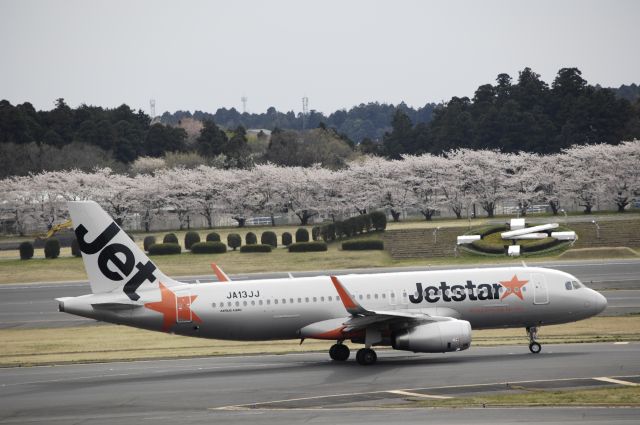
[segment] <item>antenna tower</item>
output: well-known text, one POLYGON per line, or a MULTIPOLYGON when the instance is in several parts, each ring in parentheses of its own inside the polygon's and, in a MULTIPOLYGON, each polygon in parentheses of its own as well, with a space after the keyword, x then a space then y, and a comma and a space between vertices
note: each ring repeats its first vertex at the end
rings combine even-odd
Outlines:
POLYGON ((155 99, 150 99, 150 114, 152 119, 155 118, 156 114, 155 109, 156 102, 155 99))
POLYGON ((248 98, 247 97, 243 95, 241 98, 241 99, 243 106, 243 113, 246 113, 247 111, 246 106, 248 98))
POLYGON ((303 125, 302 127, 304 131, 306 129, 308 114, 309 114, 308 101, 308 97, 304 96, 302 99, 302 103, 303 125))

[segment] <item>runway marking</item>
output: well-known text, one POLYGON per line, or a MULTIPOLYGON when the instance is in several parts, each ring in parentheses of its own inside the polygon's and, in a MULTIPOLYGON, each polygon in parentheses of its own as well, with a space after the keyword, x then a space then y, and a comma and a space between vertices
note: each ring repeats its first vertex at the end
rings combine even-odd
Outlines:
POLYGON ((614 345, 627 345, 630 343, 627 341, 624 341, 620 342, 614 342, 614 345))
POLYGON ((451 399, 454 398, 449 396, 433 395, 425 394, 412 392, 401 390, 390 390, 392 391, 387 391, 388 393, 407 396, 420 398, 439 399, 451 399))
MULTIPOLYGON (((385 393, 405 396, 435 399, 450 399, 456 397, 417 393, 416 391, 460 388, 462 389, 470 387, 486 387, 500 385, 510 389, 514 385, 538 383, 551 382, 557 382, 577 380, 583 381, 594 380, 621 385, 634 386, 639 386, 639 384, 608 377, 586 377, 584 378, 568 378, 506 382, 502 382, 478 384, 467 384, 437 387, 408 389, 402 390, 386 390, 365 392, 334 394, 306 397, 268 401, 208 408, 208 410, 224 410, 231 411, 254 410, 324 410, 341 409, 345 407, 334 408, 321 406, 317 407, 271 407, 280 404, 302 401, 329 399, 347 398, 357 396, 381 394, 385 393)), ((640 377, 640 375, 634 375, 626 378, 633 378, 640 377)), ((350 407, 346 409, 355 408, 356 407, 350 407)))
POLYGON ((611 383, 628 386, 640 386, 640 384, 639 384, 632 382, 617 379, 608 377, 595 377, 594 380, 596 380, 604 382, 611 383))

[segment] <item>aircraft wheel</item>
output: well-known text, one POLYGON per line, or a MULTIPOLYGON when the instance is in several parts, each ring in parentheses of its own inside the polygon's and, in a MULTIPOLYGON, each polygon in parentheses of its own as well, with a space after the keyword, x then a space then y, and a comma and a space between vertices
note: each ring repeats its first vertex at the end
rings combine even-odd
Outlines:
POLYGON ((536 354, 540 352, 541 350, 541 346, 540 344, 536 342, 533 342, 529 344, 529 348, 532 353, 536 354))
POLYGON ((374 364, 377 360, 377 356, 374 350, 367 348, 359 349, 356 356, 357 362, 361 365, 370 365, 374 364))
POLYGON ((348 347, 342 344, 335 344, 330 347, 329 354, 332 360, 337 361, 345 361, 349 358, 350 352, 348 347))

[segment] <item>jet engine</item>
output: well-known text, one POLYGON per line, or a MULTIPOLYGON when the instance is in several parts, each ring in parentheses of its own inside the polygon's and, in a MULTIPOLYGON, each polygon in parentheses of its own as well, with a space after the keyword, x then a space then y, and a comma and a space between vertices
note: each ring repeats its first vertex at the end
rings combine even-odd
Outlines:
POLYGON ((392 336, 392 348, 399 350, 403 350, 417 352, 432 353, 458 351, 467 350, 471 344, 471 326, 469 321, 453 319, 454 320, 432 322, 420 325, 398 332, 392 336))

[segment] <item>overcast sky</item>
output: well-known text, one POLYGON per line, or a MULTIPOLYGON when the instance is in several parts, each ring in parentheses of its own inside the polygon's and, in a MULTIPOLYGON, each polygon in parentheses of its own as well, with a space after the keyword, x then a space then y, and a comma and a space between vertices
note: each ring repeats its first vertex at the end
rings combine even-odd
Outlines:
POLYGON ((149 112, 149 99, 156 98, 156 112, 196 109, 213 112, 221 106, 242 109, 241 96, 246 95, 248 112, 264 112, 269 105, 281 110, 301 111, 301 97, 308 96, 310 109, 328 112, 370 101, 397 103, 403 101, 414 106, 447 100, 454 96, 472 96, 479 84, 492 83, 498 73, 506 72, 516 79, 519 71, 528 65, 550 84, 561 67, 578 67, 589 82, 611 87, 640 81, 640 0, 600 1, 477 1, 326 1, 256 1, 62 0, 58 1, 0 0, 0 97, 15 103, 30 102, 38 109, 52 109, 56 98, 63 97, 73 108, 82 103, 111 107, 124 103, 149 112))

